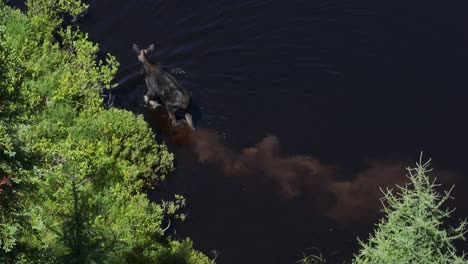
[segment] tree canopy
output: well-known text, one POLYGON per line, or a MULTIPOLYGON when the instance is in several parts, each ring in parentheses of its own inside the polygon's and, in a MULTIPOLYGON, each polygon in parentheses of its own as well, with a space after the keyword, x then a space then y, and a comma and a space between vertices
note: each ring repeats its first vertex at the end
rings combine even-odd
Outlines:
MULTIPOLYGON (((173 169, 173 156, 162 143, 157 143, 154 134, 142 117, 127 111, 106 106, 103 101, 103 90, 113 88, 112 79, 119 65, 115 58, 109 54, 105 60, 98 60, 97 55, 100 47, 87 39, 87 35, 74 26, 63 26, 63 19, 75 19, 88 7, 79 1, 67 0, 28 0, 26 14, 6 5, 4 1, 0 2, 0 207, 0 263, 213 263, 206 256, 194 250, 189 239, 179 241, 164 232, 163 219, 170 213, 166 206, 149 201, 144 190, 165 179, 173 169)), ((177 208, 180 204, 173 201, 171 209, 177 208)))

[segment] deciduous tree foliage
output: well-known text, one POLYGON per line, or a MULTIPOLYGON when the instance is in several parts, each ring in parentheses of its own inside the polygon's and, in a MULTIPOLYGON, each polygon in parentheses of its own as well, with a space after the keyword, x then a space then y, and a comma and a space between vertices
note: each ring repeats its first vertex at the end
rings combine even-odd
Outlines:
POLYGON ((71 19, 78 17, 87 6, 78 1, 68 0, 28 0, 26 14, 7 6, 3 0, 0 3, 0 229, 0 263, 212 263, 207 257, 193 249, 191 240, 177 241, 164 234, 162 224, 163 217, 179 206, 174 202, 164 206, 149 201, 144 192, 145 188, 151 188, 156 181, 162 181, 173 169, 173 158, 164 144, 156 143, 154 135, 142 117, 123 110, 103 107, 102 91, 113 87, 111 82, 119 63, 109 54, 104 62, 97 59, 98 46, 87 40, 87 35, 75 28, 62 26, 63 17, 71 19))

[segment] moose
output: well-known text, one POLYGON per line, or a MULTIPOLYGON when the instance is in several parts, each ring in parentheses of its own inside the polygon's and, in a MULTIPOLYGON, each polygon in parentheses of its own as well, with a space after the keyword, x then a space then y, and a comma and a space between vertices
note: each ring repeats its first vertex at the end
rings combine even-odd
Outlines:
POLYGON ((144 97, 145 103, 149 104, 154 108, 161 106, 161 105, 165 107, 171 119, 173 124, 177 124, 176 117, 176 111, 183 111, 185 115, 185 119, 192 130, 195 130, 192 119, 192 116, 188 109, 191 100, 188 91, 180 85, 178 81, 170 74, 164 70, 160 64, 156 62, 151 62, 148 58, 148 54, 154 51, 154 44, 151 44, 147 49, 140 49, 137 44, 133 44, 133 50, 137 53, 139 62, 142 63, 145 74, 145 81, 147 88, 147 92, 144 97))

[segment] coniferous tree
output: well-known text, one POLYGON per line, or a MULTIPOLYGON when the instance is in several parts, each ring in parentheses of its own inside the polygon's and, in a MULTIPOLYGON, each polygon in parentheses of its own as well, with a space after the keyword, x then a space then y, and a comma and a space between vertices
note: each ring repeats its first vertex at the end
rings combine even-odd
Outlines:
POLYGON ((451 211, 444 208, 444 204, 450 197, 450 191, 441 194, 436 191, 438 185, 426 175, 429 171, 429 161, 423 164, 420 159, 415 168, 408 168, 408 176, 410 183, 405 186, 399 187, 399 192, 395 194, 390 190, 385 191, 383 200, 385 217, 379 222, 374 234, 370 236, 368 242, 361 242, 362 248, 355 258, 353 263, 359 264, 363 263, 388 264, 398 263, 441 264, 468 263, 464 254, 457 256, 454 240, 465 239, 467 221, 462 221, 458 227, 446 227, 444 222, 450 215, 451 211))

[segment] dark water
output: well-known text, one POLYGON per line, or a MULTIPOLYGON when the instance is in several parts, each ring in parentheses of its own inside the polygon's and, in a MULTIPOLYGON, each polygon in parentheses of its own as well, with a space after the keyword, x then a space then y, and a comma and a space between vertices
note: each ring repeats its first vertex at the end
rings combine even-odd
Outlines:
MULTIPOLYGON (((338 164, 349 173, 356 172, 367 158, 388 158, 416 160, 421 150, 433 158, 434 168, 468 171, 465 151, 468 146, 467 104, 468 72, 468 2, 460 0, 449 1, 349 0, 274 1, 186 1, 102 0, 91 2, 91 9, 80 25, 104 51, 115 55, 121 64, 118 80, 122 85, 114 91, 116 105, 145 114, 154 127, 158 127, 159 120, 141 106, 141 98, 145 91, 141 78, 137 59, 131 48, 132 42, 145 46, 154 43, 157 51, 151 57, 171 69, 184 86, 192 93, 197 112, 195 116, 196 126, 214 129, 223 136, 227 144, 237 149, 253 145, 269 132, 279 137, 285 153, 312 155, 329 164, 338 164)), ((185 195, 189 203, 189 220, 175 228, 180 236, 191 236, 196 247, 209 255, 212 248, 220 251, 219 263, 293 263, 314 247, 335 259, 349 258, 356 248, 356 235, 371 231, 369 225, 337 229, 332 221, 311 211, 300 199, 286 203, 270 193, 257 191, 222 176, 215 167, 197 164, 180 146, 170 145, 176 155, 177 169, 167 186, 185 195)), ((458 214, 468 216, 468 210, 460 209, 458 214)))
MULTIPOLYGON (((176 76, 191 93, 198 110, 195 120, 197 126, 214 129, 223 136, 228 144, 238 149, 252 145, 268 133, 278 136, 286 153, 312 155, 330 164, 338 164, 350 173, 359 169, 365 159, 391 157, 416 159, 421 149, 434 158, 435 168, 467 170, 466 157, 468 127, 466 121, 468 107, 466 103, 468 83, 468 4, 464 1, 362 1, 358 0, 266 1, 92 1, 90 12, 81 25, 93 41, 99 42, 104 51, 114 54, 122 64, 118 80, 123 84, 116 91, 116 105, 146 114, 155 128, 160 121, 140 106, 144 88, 137 73, 140 67, 130 47, 133 42, 144 46, 155 43, 157 52, 151 56, 170 68, 185 72, 176 76)), ((350 257, 356 248, 356 236, 370 231, 371 225, 339 229, 328 219, 311 211, 301 199, 284 203, 274 195, 254 190, 222 176, 216 168, 197 164, 177 146, 171 146, 177 158, 177 169, 167 187, 184 194, 189 202, 189 220, 176 227, 179 235, 192 237, 197 247, 209 255, 212 248, 220 251, 219 263, 293 263, 315 247, 336 260, 350 257)))

